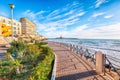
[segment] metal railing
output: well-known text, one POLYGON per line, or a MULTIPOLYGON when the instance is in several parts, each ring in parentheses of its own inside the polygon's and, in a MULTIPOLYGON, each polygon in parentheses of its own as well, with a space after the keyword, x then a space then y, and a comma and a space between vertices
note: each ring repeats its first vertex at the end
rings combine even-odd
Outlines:
POLYGON ((105 55, 105 67, 109 69, 109 72, 112 71, 116 72, 120 77, 120 72, 117 70, 120 70, 120 66, 117 64, 120 64, 120 59, 113 57, 109 55, 105 55))
MULTIPOLYGON (((70 43, 56 42, 55 43, 68 49, 75 53, 85 57, 87 61, 88 59, 92 60, 90 61, 94 63, 95 66, 96 61, 96 57, 95 56, 97 51, 94 49, 90 47, 90 48, 87 47, 86 49, 86 47, 75 44, 70 43)), ((119 59, 115 57, 113 57, 107 54, 105 54, 105 63, 104 64, 105 68, 108 68, 110 72, 111 71, 112 71, 116 72, 120 77, 120 72, 117 71, 120 70, 120 59, 119 59)))
MULTIPOLYGON (((96 56, 97 50, 93 48, 90 47, 89 49, 87 46, 87 48, 83 46, 75 44, 70 43, 58 42, 53 42, 57 45, 68 49, 74 53, 79 55, 83 57, 85 57, 86 60, 88 60, 88 59, 92 62, 95 67, 96 64, 96 56)), ((108 68, 110 72, 111 71, 112 71, 116 72, 120 77, 120 72, 117 70, 120 70, 120 59, 117 58, 109 55, 107 54, 105 54, 105 60, 104 64, 105 68, 108 68)))
POLYGON ((58 44, 68 49, 77 54, 81 56, 83 56, 87 59, 86 60, 90 59, 92 63, 93 62, 95 66, 95 64, 96 60, 95 62, 96 58, 95 57, 96 51, 95 50, 86 48, 82 46, 76 45, 78 44, 65 43, 57 43, 59 42, 55 43, 58 44))

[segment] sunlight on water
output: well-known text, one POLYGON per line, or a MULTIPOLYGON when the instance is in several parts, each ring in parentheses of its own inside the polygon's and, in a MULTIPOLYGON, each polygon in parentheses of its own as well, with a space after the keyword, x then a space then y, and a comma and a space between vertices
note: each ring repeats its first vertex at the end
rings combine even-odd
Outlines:
POLYGON ((116 40, 104 39, 49 39, 49 41, 61 42, 66 43, 70 43, 75 45, 82 46, 84 48, 89 49, 95 51, 100 51, 105 54, 111 56, 115 58, 115 60, 112 60, 110 59, 111 62, 116 64, 120 66, 120 63, 115 61, 116 60, 120 60, 120 56, 119 58, 120 54, 120 40, 116 40))

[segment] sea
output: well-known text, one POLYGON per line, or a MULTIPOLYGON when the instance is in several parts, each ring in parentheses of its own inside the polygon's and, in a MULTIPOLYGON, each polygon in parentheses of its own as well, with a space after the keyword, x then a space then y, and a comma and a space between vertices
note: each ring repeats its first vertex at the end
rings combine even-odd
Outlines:
POLYGON ((63 39, 56 38, 52 38, 47 40, 57 42, 67 43, 70 43, 76 45, 81 46, 87 49, 91 49, 95 51, 101 51, 102 53, 112 57, 112 59, 113 57, 115 61, 111 61, 114 62, 112 63, 119 64, 120 67, 120 62, 116 63, 116 61, 120 61, 120 40, 116 39, 84 39, 70 38, 61 38, 63 39))

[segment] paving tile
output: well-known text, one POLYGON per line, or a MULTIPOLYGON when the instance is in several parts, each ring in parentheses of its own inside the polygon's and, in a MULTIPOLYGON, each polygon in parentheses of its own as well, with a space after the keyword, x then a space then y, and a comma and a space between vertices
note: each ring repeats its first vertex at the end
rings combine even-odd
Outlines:
POLYGON ((54 80, 104 80, 106 79, 102 79, 98 74, 97 76, 97 73, 84 63, 80 57, 79 58, 79 59, 74 56, 75 54, 62 47, 61 47, 58 45, 53 45, 53 44, 49 42, 49 45, 55 52, 57 60, 56 63, 57 64, 56 67, 56 79, 54 80))

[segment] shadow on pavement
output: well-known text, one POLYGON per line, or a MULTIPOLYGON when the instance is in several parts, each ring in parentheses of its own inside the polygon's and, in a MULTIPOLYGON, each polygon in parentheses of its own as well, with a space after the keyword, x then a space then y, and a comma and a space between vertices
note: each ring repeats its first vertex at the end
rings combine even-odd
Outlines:
MULTIPOLYGON (((58 77, 54 80, 79 80, 77 79, 81 80, 83 78, 86 78, 91 76, 92 78, 93 79, 88 78, 87 80, 89 79, 90 80, 99 80, 95 77, 92 77, 98 74, 93 70, 90 71, 84 72, 68 75, 59 77, 58 77)), ((85 80, 86 79, 84 79, 84 80, 85 80)))

